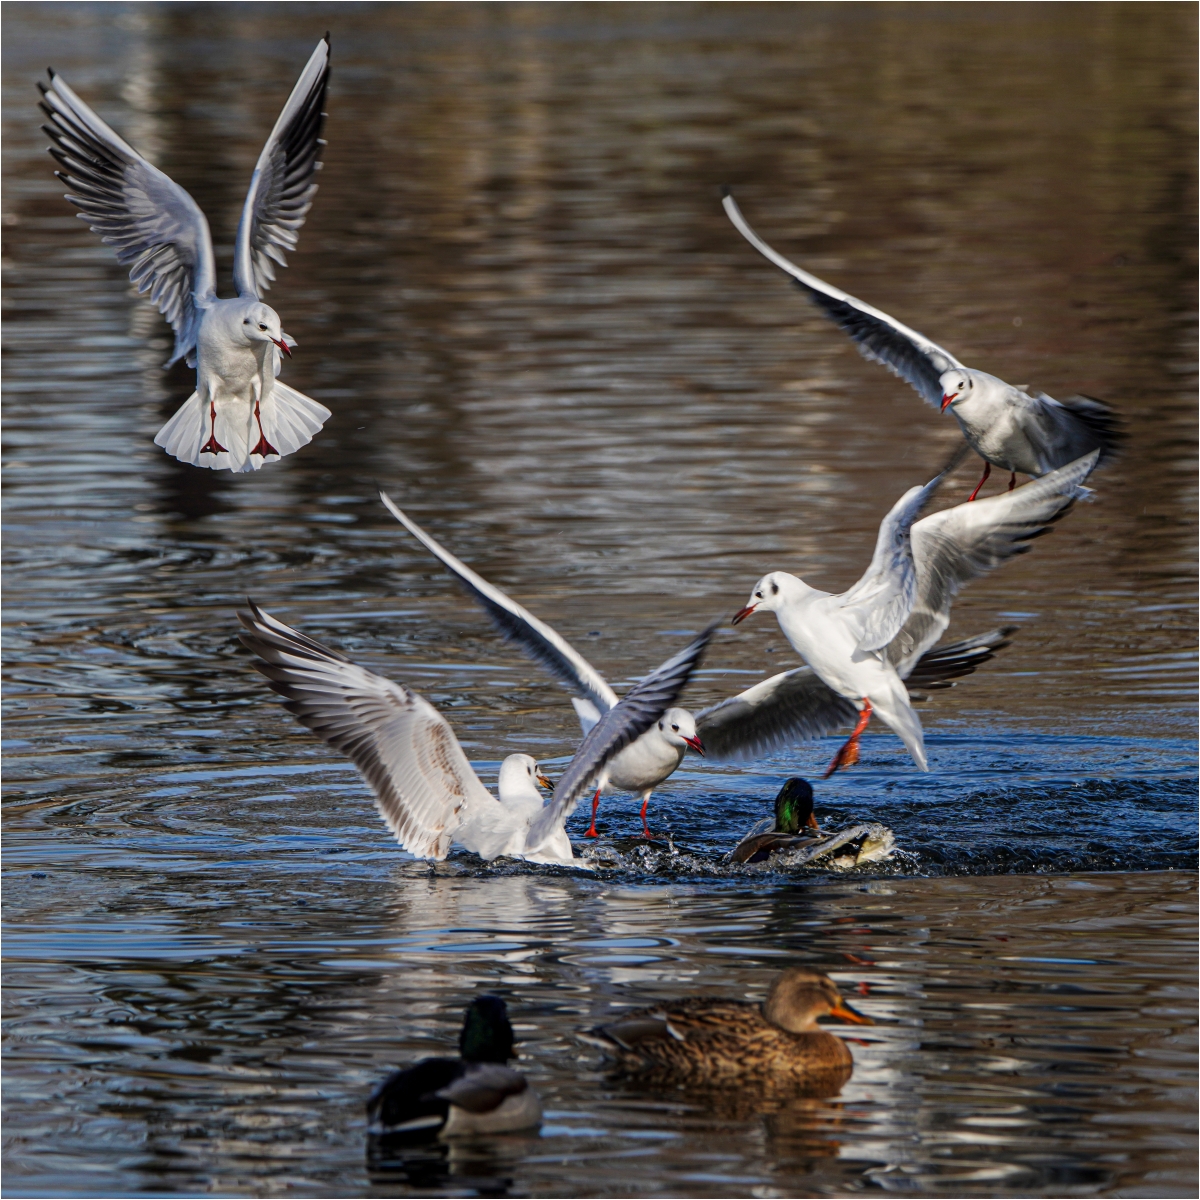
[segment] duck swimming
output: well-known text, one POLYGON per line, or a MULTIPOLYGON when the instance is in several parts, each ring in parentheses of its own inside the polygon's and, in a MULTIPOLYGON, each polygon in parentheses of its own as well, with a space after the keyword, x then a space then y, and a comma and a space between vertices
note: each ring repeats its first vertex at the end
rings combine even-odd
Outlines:
POLYGON ((793 777, 785 781, 774 801, 775 815, 773 825, 769 818, 756 824, 729 855, 729 863, 761 864, 779 856, 775 866, 798 866, 825 859, 836 851, 842 850, 826 864, 842 869, 889 857, 895 840, 893 831, 876 822, 851 826, 832 834, 821 831, 814 814, 814 797, 811 785, 803 778, 793 777))
POLYGON ((505 1065, 514 1055, 514 1036, 503 999, 486 993, 472 1001, 466 1011, 459 1040, 460 1058, 428 1058, 390 1074, 375 1089, 366 1103, 370 1137, 422 1141, 458 1136, 499 1133, 534 1128, 542 1123, 541 1103, 523 1074, 505 1065))
POLYGON ((679 1000, 630 1012, 617 1021, 590 1029, 580 1039, 604 1049, 627 1072, 698 1084, 741 1082, 755 1085, 766 1075, 821 1089, 838 1090, 851 1074, 854 1061, 844 1041, 817 1026, 818 1017, 830 1016, 856 1024, 874 1024, 871 1019, 848 1006, 830 977, 807 967, 792 967, 776 978, 764 1004, 704 997, 679 1000))

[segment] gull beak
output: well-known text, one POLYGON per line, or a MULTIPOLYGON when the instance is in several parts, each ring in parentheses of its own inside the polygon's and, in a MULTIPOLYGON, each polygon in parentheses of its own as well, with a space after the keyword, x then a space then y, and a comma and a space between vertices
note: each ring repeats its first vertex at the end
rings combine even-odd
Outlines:
POLYGON ((743 608, 732 617, 731 624, 735 626, 739 624, 756 610, 758 604, 752 604, 743 608))
POLYGON ((536 775, 536 780, 539 785, 548 791, 553 792, 554 786, 550 779, 539 771, 536 775))
POLYGON ((941 410, 943 413, 949 405, 957 398, 957 393, 946 393, 942 395, 941 410))
POLYGON ((272 341, 287 358, 291 358, 292 354, 290 349, 284 340, 271 338, 272 341))
POLYGON ((874 1021, 865 1015, 856 1011, 839 996, 836 1005, 830 1009, 829 1015, 850 1023, 857 1024, 874 1025, 874 1021))
POLYGON ((702 740, 698 737, 685 737, 684 740, 687 744, 690 747, 703 757, 705 753, 702 740))

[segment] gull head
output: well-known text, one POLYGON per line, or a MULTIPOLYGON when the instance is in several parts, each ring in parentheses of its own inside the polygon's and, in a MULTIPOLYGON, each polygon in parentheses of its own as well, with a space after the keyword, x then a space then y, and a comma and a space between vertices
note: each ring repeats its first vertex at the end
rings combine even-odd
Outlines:
POLYGON ((549 779, 541 772, 539 764, 531 755, 517 752, 506 757, 501 765, 498 784, 502 797, 526 793, 536 794, 539 785, 552 792, 553 786, 549 779))
POLYGON ((271 342, 287 357, 291 358, 291 352, 282 330, 279 316, 272 308, 260 302, 252 302, 244 312, 240 328, 243 336, 249 343, 271 342))
POLYGON ((704 756, 704 745, 698 735, 693 715, 687 710, 676 706, 666 710, 658 720, 658 730, 665 740, 675 748, 690 748, 704 756))
POLYGON ((757 611, 778 611, 784 603, 788 580, 792 582, 795 578, 782 572, 772 572, 761 578, 753 588, 747 604, 732 619, 732 624, 736 625, 757 611))
POLYGON ((939 381, 943 391, 941 406, 943 412, 953 404, 969 395, 973 387, 973 381, 970 374, 961 368, 955 368, 945 372, 940 376, 939 381))

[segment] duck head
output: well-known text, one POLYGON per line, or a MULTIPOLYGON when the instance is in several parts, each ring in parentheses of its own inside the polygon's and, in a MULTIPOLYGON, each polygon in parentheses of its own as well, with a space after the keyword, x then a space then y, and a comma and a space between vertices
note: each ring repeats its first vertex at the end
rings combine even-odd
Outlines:
POLYGON ((819 828, 813 812, 814 802, 813 789, 807 781, 799 777, 793 777, 786 780, 775 799, 775 832, 796 836, 800 833, 803 826, 816 830, 819 828))
POLYGON ((459 1041, 460 1054, 463 1060, 469 1062, 486 1062, 504 1064, 514 1056, 514 1037, 504 1001, 495 995, 485 994, 475 998, 467 1008, 459 1041))
POLYGON ((811 1032, 819 1028, 816 1023, 819 1017, 830 1016, 855 1024, 874 1024, 871 1019, 850 1007, 841 996, 836 986, 828 976, 808 968, 798 967, 786 970, 774 981, 763 1008, 763 1016, 773 1024, 793 1033, 811 1032))

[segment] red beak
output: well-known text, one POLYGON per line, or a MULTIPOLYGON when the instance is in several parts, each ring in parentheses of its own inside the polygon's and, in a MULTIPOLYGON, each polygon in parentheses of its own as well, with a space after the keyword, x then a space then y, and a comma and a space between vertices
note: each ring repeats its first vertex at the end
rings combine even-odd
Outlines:
POLYGON ((941 411, 944 412, 947 407, 951 404, 956 397, 957 393, 952 394, 948 393, 942 395, 941 411))
POLYGON ((731 624, 736 626, 753 613, 757 609, 757 604, 752 604, 743 608, 732 617, 731 624))
POLYGON ((699 737, 685 737, 684 740, 690 747, 702 756, 704 756, 704 750, 703 745, 699 737))
POLYGON ((271 339, 283 354, 288 358, 292 357, 291 351, 285 342, 281 339, 271 339))

